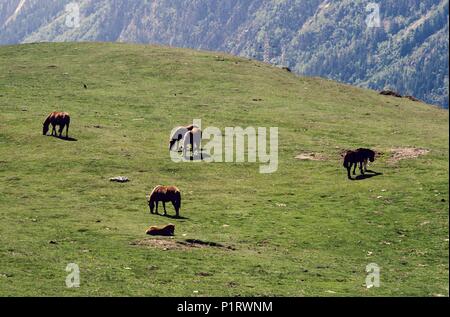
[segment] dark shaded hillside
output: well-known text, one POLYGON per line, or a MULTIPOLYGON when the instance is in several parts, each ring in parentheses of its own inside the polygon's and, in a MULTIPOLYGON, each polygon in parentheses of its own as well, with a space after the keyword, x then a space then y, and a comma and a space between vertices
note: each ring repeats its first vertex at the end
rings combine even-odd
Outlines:
POLYGON ((164 44, 173 46, 222 51, 266 61, 273 64, 288 66, 300 74, 325 77, 348 83, 376 89, 391 88, 405 95, 413 95, 427 102, 448 107, 448 0, 409 0, 401 1, 389 0, 380 2, 380 27, 367 28, 366 19, 372 13, 365 8, 372 1, 286 0, 279 1, 247 0, 231 0, 227 1, 209 0, 132 1, 128 0, 87 0, 73 1, 80 4, 81 23, 79 28, 70 28, 65 25, 65 4, 73 2, 68 0, 5 0, 0 5, 0 44, 41 41, 115 41, 164 44))

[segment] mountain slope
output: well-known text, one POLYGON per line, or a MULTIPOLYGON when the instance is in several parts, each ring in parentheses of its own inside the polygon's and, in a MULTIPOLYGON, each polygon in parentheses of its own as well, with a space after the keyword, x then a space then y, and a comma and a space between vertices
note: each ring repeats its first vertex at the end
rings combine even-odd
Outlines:
POLYGON ((67 13, 64 9, 69 0, 26 0, 17 14, 14 13, 22 2, 18 0, 7 0, 0 4, 0 44, 42 41, 114 41, 161 44, 182 47, 223 51, 287 66, 300 74, 319 76, 376 89, 390 88, 406 95, 413 95, 427 102, 440 105, 448 108, 448 0, 404 1, 387 0, 380 3, 380 27, 367 28, 366 19, 372 13, 365 8, 372 1, 286 0, 275 1, 249 0, 212 1, 208 0, 179 1, 80 0, 81 23, 79 28, 70 28, 65 24, 67 13))
POLYGON ((361 89, 318 78, 304 78, 260 62, 215 53, 141 45, 82 43, 48 43, 0 47, 0 295, 75 296, 322 296, 448 295, 448 111, 405 99, 383 96, 371 90, 361 89), (169 134, 174 126, 191 123, 194 118, 202 119, 202 127, 215 126, 223 132, 226 127, 279 127, 279 166, 274 174, 259 174, 259 163, 173 163, 167 150, 169 134), (181 220, 149 214, 144 195, 158 184, 177 185, 182 192, 181 220), (348 181, 340 156, 343 150, 363 146, 382 152, 370 167, 379 174, 370 178, 348 181), (71 113, 70 136, 77 141, 70 142, 42 135, 42 123, 47 114, 55 109, 71 113), (144 231, 151 225, 163 225, 171 222, 176 226, 174 239, 149 240, 144 231), (392 148, 417 148, 430 150, 426 155, 394 162, 392 148), (368 289, 365 285, 368 263, 377 263, 381 268, 381 286, 368 289), (65 283, 68 263, 76 263, 80 269, 80 288, 67 288, 65 283), (218 243, 225 247, 186 244, 186 238, 218 243), (320 161, 303 161, 295 158, 301 153, 317 153, 320 161), (125 184, 110 183, 109 177, 125 175, 131 180, 125 184))

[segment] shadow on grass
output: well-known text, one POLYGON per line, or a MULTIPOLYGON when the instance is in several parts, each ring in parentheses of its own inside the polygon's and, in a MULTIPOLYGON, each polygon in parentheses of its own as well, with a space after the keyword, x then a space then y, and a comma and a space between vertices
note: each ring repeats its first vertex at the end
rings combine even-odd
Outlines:
POLYGON ((55 137, 53 138, 59 139, 65 141, 75 142, 78 141, 76 138, 61 136, 50 135, 50 137, 55 137))
POLYGON ((380 173, 374 171, 368 170, 367 169, 366 174, 362 175, 355 176, 357 177, 351 180, 363 180, 367 179, 381 175, 383 175, 384 174, 380 173), (368 173, 370 174, 367 174, 368 173))
POLYGON ((184 160, 187 161, 202 161, 211 157, 210 155, 203 151, 199 151, 201 152, 191 153, 186 153, 185 157, 184 155, 184 160))
POLYGON ((180 216, 173 215, 167 214, 166 215, 158 213, 154 213, 153 215, 155 215, 167 218, 181 220, 189 220, 189 218, 188 217, 180 216))
POLYGON ((166 214, 168 215, 161 215, 161 216, 172 219, 185 220, 189 220, 189 218, 187 217, 181 216, 177 216, 166 214))

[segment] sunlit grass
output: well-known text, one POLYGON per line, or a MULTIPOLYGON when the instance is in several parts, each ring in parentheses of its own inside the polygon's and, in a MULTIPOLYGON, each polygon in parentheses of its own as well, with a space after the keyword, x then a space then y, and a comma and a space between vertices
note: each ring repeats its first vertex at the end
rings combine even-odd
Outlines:
MULTIPOLYGON (((291 73, 257 62, 228 56, 222 61, 213 53, 148 46, 117 44, 71 44, 66 43, 0 47, 0 295, 106 295, 171 296, 256 295, 311 296, 448 295, 448 112, 412 101, 381 96, 374 92, 319 79, 297 77, 291 73), (191 123, 194 118, 201 118, 203 127, 279 127, 279 168, 275 174, 258 174, 259 164, 172 163, 167 149, 169 133, 174 126, 191 123), (174 222, 177 242, 189 238, 216 242, 236 249, 200 248, 185 250, 166 250, 130 245, 134 241, 146 238, 145 231, 149 225, 161 225, 174 222), (341 150, 361 146, 374 148, 384 153, 370 168, 384 174, 362 181, 348 181, 340 160, 341 150), (149 214, 145 196, 157 184, 177 185, 183 194, 181 214, 188 219, 171 219, 149 214), (53 110, 69 111, 72 118, 70 134, 77 142, 68 142, 42 135, 41 124, 47 114, 53 110), (387 163, 391 147, 414 147, 431 149, 428 155, 394 164, 387 163), (366 265, 373 262, 381 266, 381 287, 368 289, 364 286, 366 265), (66 265, 72 262, 79 264, 81 275, 80 289, 66 289, 66 265), (299 161, 293 157, 302 152, 320 152, 329 159, 317 162, 299 161), (119 175, 130 177, 131 182, 124 184, 111 183, 108 178, 119 175)), ((170 205, 167 212, 175 214, 170 205)))

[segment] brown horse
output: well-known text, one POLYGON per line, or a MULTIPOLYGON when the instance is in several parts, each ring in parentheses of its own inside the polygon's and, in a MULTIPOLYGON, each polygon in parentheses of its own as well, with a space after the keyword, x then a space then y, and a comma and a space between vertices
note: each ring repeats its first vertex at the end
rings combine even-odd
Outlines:
POLYGON ((163 227, 152 226, 150 227, 146 230, 146 234, 154 236, 158 235, 163 236, 173 236, 174 234, 175 227, 173 224, 169 224, 163 227))
POLYGON ((173 186, 167 186, 157 185, 153 190, 147 198, 148 203, 150 211, 153 215, 156 203, 156 214, 158 214, 158 205, 161 200, 164 210, 164 215, 167 215, 165 203, 168 202, 172 202, 176 213, 176 217, 179 217, 179 212, 181 205, 181 192, 177 187, 173 186))
POLYGON ((46 119, 43 124, 43 135, 46 135, 49 130, 49 126, 51 123, 52 127, 52 135, 56 135, 56 126, 59 126, 59 137, 61 137, 62 132, 65 126, 66 128, 66 138, 68 138, 68 133, 70 121, 70 117, 68 113, 64 112, 51 112, 46 119))
POLYGON ((343 166, 347 169, 349 179, 352 179, 350 173, 352 166, 354 166, 353 175, 357 174, 356 173, 356 168, 359 162, 360 171, 362 176, 366 170, 367 173, 367 167, 368 161, 374 162, 375 158, 375 152, 369 149, 359 148, 355 151, 351 150, 347 152, 344 158, 344 162, 343 166), (364 169, 362 168, 364 164, 364 169))

